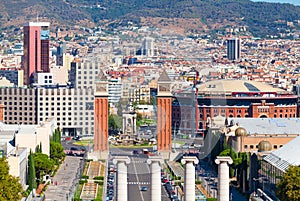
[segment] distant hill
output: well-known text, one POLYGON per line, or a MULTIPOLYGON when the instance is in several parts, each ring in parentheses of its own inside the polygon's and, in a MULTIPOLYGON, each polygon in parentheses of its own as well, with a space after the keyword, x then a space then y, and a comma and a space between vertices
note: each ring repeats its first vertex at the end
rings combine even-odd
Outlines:
POLYGON ((36 20, 37 16, 41 19, 46 19, 51 22, 53 26, 60 25, 65 25, 69 26, 78 25, 90 27, 99 24, 113 22, 118 24, 130 21, 138 23, 145 23, 168 27, 171 26, 181 28, 186 32, 196 32, 206 31, 210 29, 219 28, 236 25, 237 26, 248 26, 250 30, 258 36, 264 36, 264 35, 277 32, 277 28, 286 25, 285 21, 291 21, 300 20, 300 6, 295 6, 290 4, 286 4, 259 2, 253 2, 249 0, 120 0, 116 1, 108 0, 50 0, 46 1, 42 0, 14 0, 6 1, 2 0, 0 7, 0 27, 5 28, 20 27, 24 22, 36 20))

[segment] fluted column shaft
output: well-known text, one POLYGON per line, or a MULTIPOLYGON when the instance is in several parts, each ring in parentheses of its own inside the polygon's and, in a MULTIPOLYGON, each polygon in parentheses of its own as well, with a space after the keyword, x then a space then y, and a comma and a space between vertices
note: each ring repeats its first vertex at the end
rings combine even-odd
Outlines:
POLYGON ((180 161, 184 164, 185 164, 185 171, 184 190, 184 200, 187 201, 195 201, 195 164, 198 164, 199 160, 195 157, 182 157, 184 158, 180 161))
POLYGON ((218 163, 218 193, 217 200, 220 201, 228 201, 229 199, 229 182, 230 184, 229 175, 229 168, 228 164, 232 164, 233 160, 229 157, 220 157, 219 155, 215 161, 217 165, 218 163))
POLYGON ((151 177, 151 201, 160 201, 161 199, 161 165, 163 164, 163 160, 161 157, 155 156, 149 156, 149 158, 147 161, 148 165, 150 165, 151 177))
POLYGON ((158 161, 155 161, 151 163, 151 201, 157 201, 161 200, 161 168, 158 161))
POLYGON ((118 171, 117 170, 117 174, 116 193, 116 201, 126 201, 128 200, 128 196, 127 177, 127 165, 128 165, 130 161, 128 157, 118 157, 114 159, 113 162, 117 167, 118 171))

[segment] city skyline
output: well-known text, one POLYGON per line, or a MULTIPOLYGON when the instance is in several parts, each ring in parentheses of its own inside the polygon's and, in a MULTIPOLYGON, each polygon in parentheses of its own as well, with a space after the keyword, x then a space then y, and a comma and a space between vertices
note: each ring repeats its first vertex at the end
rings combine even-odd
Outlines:
MULTIPOLYGON (((246 1, 223 5, 224 1, 200 1, 205 5, 218 7, 220 16, 227 12, 224 6, 241 8, 239 15, 231 12, 232 18, 217 22, 215 10, 206 20, 205 32, 197 30, 198 23, 190 18, 178 25, 179 18, 159 19, 158 26, 128 22, 86 27, 74 25, 68 28, 51 20, 51 32, 49 22, 29 22, 18 29, 13 28, 14 35, 0 34, 0 159, 5 162, 0 172, 9 172, 5 177, 5 186, 20 184, 20 188, 12 188, 11 195, 16 197, 6 200, 20 200, 22 196, 34 197, 34 201, 55 200, 69 201, 74 200, 147 201, 193 201, 197 200, 240 201, 275 198, 286 199, 294 190, 288 188, 286 176, 292 171, 300 172, 299 148, 300 136, 300 17, 273 20, 272 12, 267 20, 257 20, 235 17, 254 9, 248 16, 255 16, 261 7, 272 9, 290 8, 291 14, 299 8, 290 5, 253 3, 246 1), (272 23, 272 32, 265 30, 266 35, 257 37, 256 30, 272 23), (183 24, 188 31, 179 33, 177 28, 183 24), (250 24, 257 22, 256 26, 246 26, 246 19, 250 24), (9 182, 9 174, 17 181, 9 182)), ((300 175, 294 174, 295 184, 299 184, 300 175)), ((97 5, 93 10, 104 11, 103 7, 97 5)), ((0 184, 0 198, 4 191, 0 184)))

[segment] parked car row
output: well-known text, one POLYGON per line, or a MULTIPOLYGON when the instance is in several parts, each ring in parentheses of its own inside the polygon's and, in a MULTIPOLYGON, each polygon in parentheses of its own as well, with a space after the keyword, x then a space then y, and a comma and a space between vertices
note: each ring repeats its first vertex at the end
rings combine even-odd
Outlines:
POLYGON ((106 195, 107 193, 106 200, 107 201, 109 201, 114 199, 114 188, 115 174, 116 170, 113 164, 109 164, 108 168, 107 185, 107 190, 106 195))
POLYGON ((170 181, 165 177, 167 176, 162 175, 161 179, 166 191, 168 194, 169 198, 173 201, 179 201, 179 200, 178 196, 177 196, 175 191, 171 183, 171 181, 170 181))

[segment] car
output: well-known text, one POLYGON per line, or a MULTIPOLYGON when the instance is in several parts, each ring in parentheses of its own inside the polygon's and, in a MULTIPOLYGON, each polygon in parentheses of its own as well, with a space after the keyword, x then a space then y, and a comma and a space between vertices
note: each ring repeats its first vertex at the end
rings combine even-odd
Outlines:
POLYGON ((147 191, 149 189, 145 186, 143 186, 143 188, 142 186, 140 190, 143 191, 147 191))
POLYGON ((169 182, 168 181, 168 179, 164 178, 162 182, 165 183, 169 182))
POLYGON ((197 148, 201 148, 203 146, 200 144, 194 144, 194 147, 197 148))
POLYGON ((184 149, 188 149, 189 148, 189 144, 185 143, 186 144, 182 145, 183 150, 184 149))
POLYGON ((138 150, 133 150, 133 154, 138 154, 139 153, 138 150))

